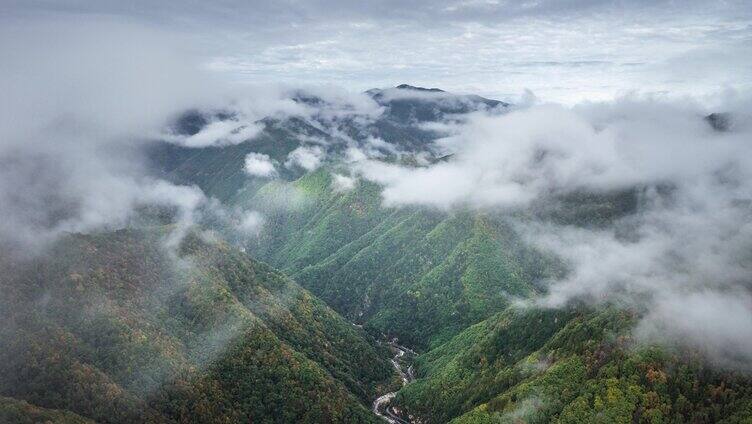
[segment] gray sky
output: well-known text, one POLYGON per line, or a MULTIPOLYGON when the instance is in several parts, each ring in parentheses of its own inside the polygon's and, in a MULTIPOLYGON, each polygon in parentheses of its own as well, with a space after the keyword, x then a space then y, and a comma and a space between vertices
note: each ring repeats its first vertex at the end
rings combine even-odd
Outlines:
POLYGON ((606 99, 631 91, 700 96, 728 89, 747 91, 752 85, 752 1, 722 1, 486 0, 394 0, 362 2, 341 0, 279 1, 202 0, 122 1, 111 0, 89 1, 3 0, 0 4, 0 19, 22 22, 35 19, 74 20, 118 19, 175 37, 208 68, 230 79, 255 83, 326 84, 357 90, 408 83, 513 100, 527 87, 542 99, 567 103, 606 99))

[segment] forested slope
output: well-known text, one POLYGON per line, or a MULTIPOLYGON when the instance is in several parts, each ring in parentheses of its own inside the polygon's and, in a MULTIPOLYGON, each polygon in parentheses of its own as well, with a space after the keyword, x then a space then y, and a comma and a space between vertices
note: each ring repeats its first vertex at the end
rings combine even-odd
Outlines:
POLYGON ((44 408, 66 410, 98 422, 371 422, 375 419, 366 406, 381 385, 389 384, 393 375, 384 352, 367 340, 367 336, 282 274, 219 242, 207 242, 195 235, 187 236, 175 258, 164 251, 160 231, 125 230, 91 235, 70 235, 59 242, 46 256, 23 263, 3 264, 2 314, 4 322, 0 354, 0 394, 44 408))
MULTIPOLYGON (((242 176, 242 156, 266 136, 230 147, 205 149, 167 171, 221 199, 227 207, 259 212, 265 221, 258 234, 240 242, 250 255, 261 259, 289 275, 352 322, 360 323, 373 336, 387 335, 420 352, 414 365, 418 379, 399 391, 393 403, 419 423, 578 422, 749 422, 752 415, 752 381, 747 373, 720 366, 696 349, 677 343, 652 344, 632 333, 649 310, 635 306, 645 302, 606 303, 607 294, 584 304, 575 301, 550 309, 535 305, 549 291, 549 282, 568 275, 572 268, 560 255, 568 246, 558 246, 558 255, 530 242, 531 228, 613 236, 618 243, 628 246, 641 238, 638 219, 647 204, 676 205, 678 187, 669 181, 638 182, 591 190, 578 186, 562 191, 548 190, 522 207, 495 208, 456 204, 451 207, 420 207, 409 204, 386 205, 379 185, 365 178, 344 149, 364 147, 367 137, 378 135, 391 145, 392 153, 377 152, 366 160, 400 165, 412 171, 457 159, 433 149, 436 136, 425 123, 452 124, 457 115, 504 105, 477 100, 471 104, 449 97, 427 101, 401 98, 403 89, 437 94, 440 90, 405 87, 389 92, 373 90, 368 93, 386 109, 376 120, 358 127, 354 120, 314 125, 329 137, 325 159, 309 172, 282 165, 274 178, 242 176), (205 160, 232 173, 214 172, 200 167, 205 160), (344 176, 347 186, 337 184, 344 176)), ((294 131, 277 148, 290 143, 286 150, 307 139, 294 131)), ((537 166, 551 153, 543 149, 532 158, 537 166)), ((280 165, 286 153, 267 151, 280 165)), ((268 128, 286 128, 279 122, 268 128)), ((303 101, 318 104, 314 98, 303 101)))
POLYGON ((692 352, 635 343, 630 331, 638 315, 612 307, 594 309, 573 307, 565 310, 546 310, 528 307, 511 309, 469 328, 447 343, 419 357, 417 367, 419 379, 398 393, 397 402, 411 413, 423 418, 423 422, 482 423, 513 422, 542 423, 550 422, 573 423, 591 422, 614 423, 750 422, 752 415, 752 382, 747 374, 720 370, 692 352))
POLYGON ((382 332, 392 334, 410 344, 421 347, 438 344, 465 328, 505 308, 513 297, 526 298, 536 293, 535 282, 559 270, 556 261, 525 245, 503 216, 463 210, 450 213, 421 208, 382 208, 380 190, 374 183, 361 182, 352 190, 342 193, 331 188, 331 172, 320 170, 289 184, 274 182, 262 188, 249 204, 258 205, 268 218, 260 242, 250 251, 290 274, 340 312, 382 332), (263 207, 280 203, 293 192, 302 199, 298 206, 285 208, 263 207))
POLYGON ((49 423, 66 424, 91 424, 95 422, 75 414, 70 412, 37 407, 26 402, 4 397, 0 397, 0 422, 4 423, 25 424, 49 423))

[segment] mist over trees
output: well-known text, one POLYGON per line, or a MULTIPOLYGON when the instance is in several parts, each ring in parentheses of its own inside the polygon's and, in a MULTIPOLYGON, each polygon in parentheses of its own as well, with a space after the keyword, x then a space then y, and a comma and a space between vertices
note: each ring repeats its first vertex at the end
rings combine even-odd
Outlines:
POLYGON ((7 2, 0 6, 0 351, 0 421, 82 423, 287 422, 382 422, 385 415, 416 423, 567 422, 748 422, 752 417, 752 113, 749 35, 752 11, 744 2, 572 2, 566 5, 545 1, 525 6, 500 2, 415 2, 360 5, 328 0, 271 6, 264 2, 186 5, 180 2, 7 2))

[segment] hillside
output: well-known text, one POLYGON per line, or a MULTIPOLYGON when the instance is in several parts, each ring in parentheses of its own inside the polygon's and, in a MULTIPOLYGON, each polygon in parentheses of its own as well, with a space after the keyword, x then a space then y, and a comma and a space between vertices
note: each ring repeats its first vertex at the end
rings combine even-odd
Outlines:
POLYGON ((613 308, 600 309, 572 308, 568 310, 531 309, 511 309, 467 329, 447 343, 419 357, 417 365, 418 380, 398 393, 397 402, 411 413, 423 418, 424 422, 481 423, 510 422, 544 423, 549 422, 569 423, 598 422, 608 423, 655 422, 723 422, 727 423, 748 422, 752 413, 752 380, 744 373, 719 371, 690 352, 634 344, 630 330, 636 318, 635 313, 613 308))
MULTIPOLYGON (((643 301, 569 303, 550 310, 532 305, 550 292, 550 283, 572 273, 574 265, 559 253, 531 244, 525 225, 537 225, 578 234, 608 234, 627 247, 645 235, 638 227, 647 206, 677 204, 681 189, 669 181, 635 182, 597 190, 578 186, 565 190, 548 189, 523 207, 497 208, 460 204, 449 208, 411 205, 385 205, 385 187, 360 175, 357 160, 399 165, 403 173, 462 160, 438 147, 442 133, 430 129, 462 121, 463 116, 481 111, 489 116, 505 112, 507 104, 473 96, 456 96, 437 89, 404 86, 367 92, 383 109, 378 116, 324 120, 317 114, 268 122, 260 136, 233 146, 188 149, 173 146, 168 167, 159 155, 154 156, 164 176, 196 185, 220 199, 227 208, 257 211, 264 221, 255 237, 234 240, 230 225, 212 227, 254 256, 281 270, 373 337, 385 336, 420 353, 413 364, 417 379, 397 392, 393 402, 404 417, 420 423, 574 422, 742 422, 752 414, 752 382, 745 372, 717 366, 696 348, 646 343, 632 333, 649 310, 635 306, 643 301), (312 170, 284 165, 288 153, 307 143, 313 133, 327 141, 321 161, 312 170), (260 179, 243 173, 243 157, 256 149, 272 158, 278 174, 260 179), (371 137, 379 136, 387 146, 377 152, 367 150, 371 137), (352 159, 350 149, 367 152, 367 158, 352 159), (278 145, 268 131, 285 130, 278 145)), ((544 149, 533 151, 532 163, 547 172, 547 160, 568 156, 544 149)), ((295 101, 323 110, 332 106, 314 96, 299 95, 295 101)), ((702 131, 719 131, 697 115, 702 131)), ((730 208, 746 207, 735 198, 730 208)), ((670 254, 662 260, 673 265, 675 257, 670 254)), ((680 273, 689 265, 681 264, 675 270, 680 273)))
POLYGON ((331 189, 331 172, 322 169, 290 184, 275 182, 263 187, 249 204, 275 205, 292 191, 307 199, 291 209, 260 208, 271 218, 254 253, 285 270, 335 308, 377 332, 386 333, 422 351, 414 365, 418 379, 398 392, 395 401, 405 414, 425 423, 572 422, 744 422, 752 413, 752 381, 746 373, 720 370, 697 351, 636 343, 631 332, 643 311, 616 306, 594 308, 575 306, 566 309, 510 308, 510 299, 533 299, 547 290, 542 280, 567 272, 565 264, 526 245, 510 222, 528 219, 541 219, 572 226, 605 228, 615 220, 634 213, 641 188, 601 194, 574 193, 552 203, 536 205, 513 216, 462 209, 448 213, 422 208, 382 208, 379 187, 363 181, 345 194, 331 189))
POLYGON ((269 218, 257 247, 252 247, 251 251, 288 273, 343 314, 381 332, 391 334, 413 346, 424 347, 441 343, 468 326, 504 309, 509 303, 509 297, 528 297, 537 293, 536 282, 557 268, 555 261, 525 246, 503 217, 468 211, 458 211, 450 214, 418 208, 389 209, 380 207, 379 187, 364 181, 348 193, 336 193, 330 186, 331 174, 323 170, 308 175, 288 186, 273 183, 261 190, 251 204, 271 205, 279 202, 273 199, 294 189, 308 200, 292 212, 261 209, 269 218))
POLYGON ((752 0, 692 1, 601 0, 221 1, 169 0, 0 0, 0 424, 752 424, 752 0))
POLYGON ((72 413, 65 411, 45 409, 34 406, 26 402, 4 397, 0 397, 0 422, 6 423, 27 424, 35 424, 41 422, 48 422, 64 424, 91 424, 95 422, 72 413))
POLYGON ((393 377, 387 354, 371 342, 367 336, 279 272, 219 242, 206 242, 194 235, 184 240, 177 259, 163 252, 160 232, 124 230, 118 232, 64 237, 47 255, 22 264, 5 264, 2 304, 4 322, 0 358, 0 394, 16 400, 4 409, 31 410, 16 403, 24 400, 37 407, 65 410, 99 422, 355 422, 375 422, 366 405, 393 377))
MULTIPOLYGON (((346 148, 366 144, 370 137, 379 137, 390 148, 383 150, 382 160, 410 162, 415 154, 431 154, 434 140, 441 135, 420 125, 481 110, 503 110, 508 104, 475 96, 455 95, 438 90, 402 85, 395 88, 370 90, 366 93, 384 109, 376 118, 365 118, 357 115, 328 121, 313 113, 311 117, 291 117, 284 120, 264 120, 265 126, 260 135, 237 145, 194 149, 158 143, 149 153, 162 174, 180 183, 195 184, 230 207, 261 211, 266 223, 258 240, 247 246, 250 253, 289 274, 347 318, 364 324, 376 334, 389 333, 416 347, 440 344, 467 326, 506 308, 509 296, 528 297, 536 292, 535 282, 555 271, 552 259, 524 247, 504 218, 466 211, 449 214, 418 208, 382 208, 380 188, 375 184, 361 180, 353 190, 337 191, 332 183, 333 174, 340 171, 346 148), (325 141, 326 158, 322 168, 311 172, 280 166, 277 179, 256 178, 243 173, 243 160, 250 151, 264 154, 280 165, 294 148, 305 144, 311 136, 325 141), (352 139, 343 140, 343 133, 352 139)), ((191 112, 176 123, 177 131, 194 135, 213 118, 191 112)), ((316 96, 297 93, 294 101, 323 110, 332 106, 316 96)))

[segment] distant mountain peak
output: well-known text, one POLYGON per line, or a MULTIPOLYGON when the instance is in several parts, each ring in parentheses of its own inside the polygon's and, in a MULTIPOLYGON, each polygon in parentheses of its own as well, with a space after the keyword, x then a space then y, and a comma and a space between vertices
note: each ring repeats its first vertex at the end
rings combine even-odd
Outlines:
POLYGON ((397 86, 394 88, 401 89, 405 89, 418 91, 435 92, 444 92, 446 91, 436 88, 429 88, 413 86, 408 84, 401 84, 397 86))

